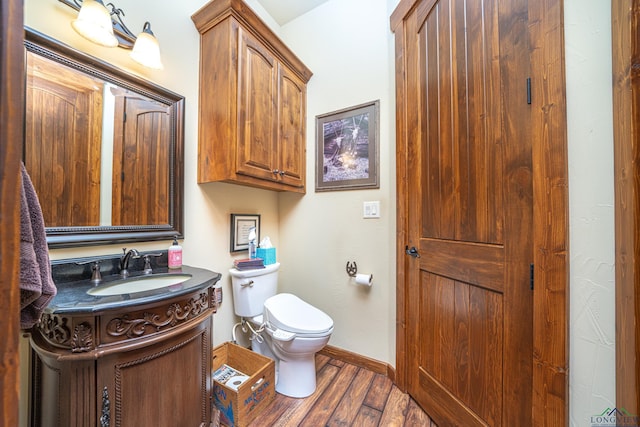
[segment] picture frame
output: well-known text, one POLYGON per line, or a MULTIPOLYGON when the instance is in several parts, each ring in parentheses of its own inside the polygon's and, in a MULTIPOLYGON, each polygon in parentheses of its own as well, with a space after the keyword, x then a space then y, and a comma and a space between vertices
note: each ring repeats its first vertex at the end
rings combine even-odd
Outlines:
POLYGON ((230 244, 230 252, 238 252, 249 249, 249 240, 248 238, 251 227, 255 227, 256 231, 256 244, 260 239, 260 214, 233 214, 232 212, 231 217, 230 244))
POLYGON ((316 116, 316 192, 339 190, 368 189, 379 188, 379 100, 369 102, 316 116))

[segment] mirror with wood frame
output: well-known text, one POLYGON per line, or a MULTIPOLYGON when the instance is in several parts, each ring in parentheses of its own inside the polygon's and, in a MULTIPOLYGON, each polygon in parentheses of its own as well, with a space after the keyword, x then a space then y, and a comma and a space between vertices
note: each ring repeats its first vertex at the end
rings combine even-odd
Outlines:
POLYGON ((25 28, 26 74, 24 163, 38 195, 44 216, 49 248, 141 241, 165 240, 182 233, 184 114, 184 97, 81 52, 33 30, 25 28))

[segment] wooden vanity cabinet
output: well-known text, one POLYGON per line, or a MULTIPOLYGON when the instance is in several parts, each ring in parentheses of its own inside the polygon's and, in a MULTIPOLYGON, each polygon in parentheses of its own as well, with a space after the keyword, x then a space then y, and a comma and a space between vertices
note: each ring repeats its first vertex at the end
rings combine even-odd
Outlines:
POLYGON ((32 408, 30 425, 34 427, 134 427, 146 426, 163 427, 209 427, 211 422, 211 367, 212 315, 215 310, 212 287, 188 295, 136 308, 129 311, 113 311, 94 315, 68 315, 44 314, 42 325, 32 332, 32 408))
POLYGON ((199 117, 198 183, 222 181, 281 191, 305 192, 306 154, 306 85, 312 73, 255 14, 242 0, 213 0, 193 15, 192 19, 201 35, 199 117))

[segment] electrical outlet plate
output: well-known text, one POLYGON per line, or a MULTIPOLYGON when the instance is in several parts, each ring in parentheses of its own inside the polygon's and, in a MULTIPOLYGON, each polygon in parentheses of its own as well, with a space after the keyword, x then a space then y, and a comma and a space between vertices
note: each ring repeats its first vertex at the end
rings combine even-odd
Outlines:
POLYGON ((367 201, 363 202, 363 218, 380 218, 380 202, 378 201, 367 201))

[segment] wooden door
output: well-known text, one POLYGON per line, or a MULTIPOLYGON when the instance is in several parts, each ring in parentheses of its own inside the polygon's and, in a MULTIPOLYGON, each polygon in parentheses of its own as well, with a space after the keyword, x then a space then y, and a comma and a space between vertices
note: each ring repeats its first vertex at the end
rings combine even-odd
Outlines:
POLYGON ((419 256, 407 261, 405 293, 406 297, 408 390, 439 426, 531 426, 532 382, 532 291, 530 287, 530 267, 533 257, 531 140, 526 88, 529 67, 526 31, 527 1, 461 0, 424 0, 420 1, 407 22, 406 63, 406 133, 408 152, 402 154, 406 160, 408 200, 405 213, 408 226, 407 245, 416 249, 419 256))
POLYGON ((25 165, 38 195, 46 227, 98 226, 100 222, 100 163, 102 131, 103 82, 97 79, 68 68, 63 68, 49 60, 34 54, 27 54, 26 124, 25 129, 25 165))
POLYGON ((275 178, 273 161, 276 144, 276 92, 277 64, 273 55, 257 40, 241 28, 238 28, 240 46, 238 52, 239 73, 238 82, 239 100, 238 123, 238 143, 236 165, 236 173, 264 179, 271 179, 275 178))
POLYGON ((285 184, 304 189, 305 181, 306 152, 305 147, 306 93, 306 84, 280 63, 278 69, 278 130, 277 141, 278 149, 274 152, 275 157, 274 163, 280 171, 280 180, 285 184))
POLYGON ((158 168, 157 165, 171 165, 170 154, 171 150, 170 141, 170 112, 167 106, 136 95, 116 95, 115 102, 114 144, 112 211, 112 225, 161 225, 169 223, 169 168, 158 168))
POLYGON ((24 23, 23 13, 24 7, 22 0, 0 0, 0 67, 0 147, 0 308, 3 314, 0 318, 0 328, 3 332, 0 347, 1 372, 0 379, 0 426, 18 426, 20 419, 20 403, 26 401, 28 397, 20 396, 20 371, 22 367, 19 354, 20 324, 19 260, 20 256, 20 187, 21 183, 20 164, 22 148, 19 142, 23 140, 24 118, 24 49, 23 45, 24 23))
POLYGON ((613 103, 614 125, 615 184, 616 280, 616 408, 623 408, 631 414, 640 414, 640 193, 640 164, 636 159, 640 158, 640 147, 637 142, 640 138, 640 69, 637 65, 640 61, 640 0, 634 0, 627 2, 612 2, 613 74, 613 103))

